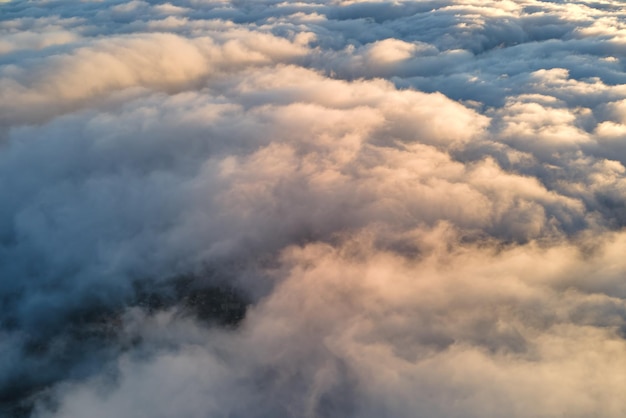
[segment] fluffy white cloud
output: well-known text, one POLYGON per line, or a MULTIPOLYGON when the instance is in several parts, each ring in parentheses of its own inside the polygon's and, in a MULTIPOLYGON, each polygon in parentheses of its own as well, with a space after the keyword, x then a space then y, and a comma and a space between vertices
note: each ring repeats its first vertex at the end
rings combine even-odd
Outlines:
POLYGON ((620 399, 625 342, 615 331, 622 325, 626 309, 623 283, 607 266, 624 268, 623 258, 624 234, 613 235, 593 258, 581 259, 579 248, 567 245, 546 248, 532 244, 499 251, 459 245, 453 230, 443 225, 433 230, 414 230, 413 238, 433 246, 420 257, 408 257, 372 248, 373 230, 350 238, 341 247, 319 244, 288 248, 282 253, 280 267, 271 273, 279 282, 271 294, 251 310, 242 328, 234 333, 205 329, 178 318, 174 310, 147 317, 139 311, 130 311, 125 318, 127 333, 141 335, 146 346, 161 346, 175 340, 181 347, 175 352, 161 350, 142 362, 125 355, 114 365, 114 377, 99 377, 86 383, 59 386, 54 394, 64 399, 56 415, 66 417, 123 415, 164 417, 176 414, 193 417, 219 413, 234 416, 381 416, 411 417, 416 415, 474 417, 504 414, 517 417, 559 415, 581 417, 597 414, 619 417, 625 411, 620 399), (589 284, 590 273, 598 282, 589 284))

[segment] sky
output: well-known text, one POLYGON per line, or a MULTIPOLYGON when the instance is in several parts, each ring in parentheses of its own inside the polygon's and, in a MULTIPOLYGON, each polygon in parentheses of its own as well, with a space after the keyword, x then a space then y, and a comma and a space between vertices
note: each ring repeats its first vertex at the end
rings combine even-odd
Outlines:
POLYGON ((386 1, 330 0, 279 1, 203 0, 159 1, 81 0, 13 0, 0 4, 0 417, 90 418, 291 418, 623 418, 626 414, 626 135, 626 10, 618 0, 404 0, 386 1))

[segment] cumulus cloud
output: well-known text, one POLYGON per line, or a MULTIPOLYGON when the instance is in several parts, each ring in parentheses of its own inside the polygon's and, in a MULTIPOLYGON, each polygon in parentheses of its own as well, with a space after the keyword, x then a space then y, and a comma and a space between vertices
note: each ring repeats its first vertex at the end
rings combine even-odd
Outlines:
POLYGON ((618 400, 621 392, 624 341, 615 330, 623 321, 625 309, 621 279, 606 270, 605 265, 620 265, 624 236, 615 236, 594 262, 580 260, 579 249, 569 245, 545 249, 532 244, 494 253, 492 249, 459 246, 454 231, 444 224, 433 230, 413 231, 414 237, 434 245, 423 258, 406 257, 372 248, 372 233, 352 237, 339 248, 319 243, 284 250, 279 268, 271 273, 280 281, 271 294, 252 309, 239 333, 208 332, 189 323, 177 321, 172 311, 151 317, 132 311, 126 318, 126 332, 139 332, 148 346, 161 345, 174 338, 182 345, 177 352, 163 351, 140 363, 124 355, 113 365, 115 377, 98 377, 85 383, 59 386, 54 395, 63 397, 57 416, 78 417, 93 413, 97 415, 153 416, 227 414, 234 416, 416 416, 489 416, 496 414, 550 416, 565 413, 572 416, 618 416, 624 411, 618 400), (589 272, 606 286, 607 293, 587 290, 589 272), (151 400, 154 395, 168 399, 165 405, 151 400))
POLYGON ((477 1, 370 1, 278 2, 201 1, 159 2, 136 1, 58 2, 11 1, 0 5, 0 326, 0 415, 38 418, 215 416, 252 417, 485 417, 624 417, 626 405, 622 398, 626 320, 626 287, 623 282, 626 214, 626 91, 623 86, 623 10, 617 2, 477 1))

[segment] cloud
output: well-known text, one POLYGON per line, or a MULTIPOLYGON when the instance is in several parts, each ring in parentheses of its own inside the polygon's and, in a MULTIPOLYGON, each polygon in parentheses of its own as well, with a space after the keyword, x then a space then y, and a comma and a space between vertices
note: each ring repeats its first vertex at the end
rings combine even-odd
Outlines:
POLYGON ((116 92, 144 88, 171 92, 183 91, 194 87, 199 88, 207 77, 216 77, 222 72, 251 65, 262 65, 274 61, 294 59, 302 54, 302 47, 269 35, 254 37, 248 32, 239 32, 229 39, 224 39, 222 45, 216 45, 214 39, 206 37, 190 40, 171 34, 158 33, 121 36, 95 41, 93 45, 79 47, 68 53, 43 57, 32 63, 30 68, 7 67, 0 81, 0 93, 5 97, 11 97, 12 101, 2 106, 2 124, 24 124, 41 122, 60 114, 87 106, 116 92))
POLYGON ((626 311, 623 256, 626 195, 625 101, 621 12, 618 2, 474 1, 398 1, 255 2, 190 0, 173 3, 130 1, 5 3, 0 14, 0 210, 0 415, 57 418, 92 416, 375 417, 481 417, 624 416, 626 406, 621 396, 626 311))
POLYGON ((458 245, 453 231, 443 225, 433 230, 414 231, 415 236, 437 245, 418 260, 371 248, 371 236, 354 236, 340 247, 318 244, 287 248, 274 275, 279 282, 273 292, 250 311, 242 330, 233 334, 197 329, 195 325, 175 320, 172 311, 150 318, 138 312, 128 313, 126 329, 141 333, 147 346, 159 345, 174 338, 182 344, 176 353, 165 351, 139 363, 124 355, 114 367, 115 378, 101 377, 84 384, 59 387, 63 401, 57 416, 78 417, 88 413, 159 416, 179 413, 189 417, 221 412, 236 416, 304 415, 309 416, 377 416, 382 413, 394 416, 483 416, 493 413, 527 416, 528 402, 533 402, 533 414, 548 416, 565 412, 580 417, 600 412, 605 416, 617 416, 624 411, 611 400, 619 398, 621 353, 625 343, 613 330, 622 323, 626 307, 621 299, 577 287, 576 281, 584 286, 589 271, 611 288, 610 294, 624 294, 619 278, 600 266, 618 264, 624 236, 615 235, 592 262, 581 260, 577 247, 565 245, 547 249, 531 244, 500 252, 458 245), (445 249, 452 243, 453 253, 445 249))

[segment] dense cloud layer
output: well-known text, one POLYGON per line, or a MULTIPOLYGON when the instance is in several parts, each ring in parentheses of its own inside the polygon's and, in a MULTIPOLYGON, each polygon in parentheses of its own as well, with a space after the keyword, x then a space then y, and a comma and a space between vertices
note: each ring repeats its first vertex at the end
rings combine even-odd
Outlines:
POLYGON ((177 1, 9 1, 0 5, 0 298, 0 416, 44 418, 121 417, 524 417, 624 417, 626 412, 623 388, 626 384, 626 136, 626 13, 618 1, 350 1, 304 2, 191 0, 177 1))

